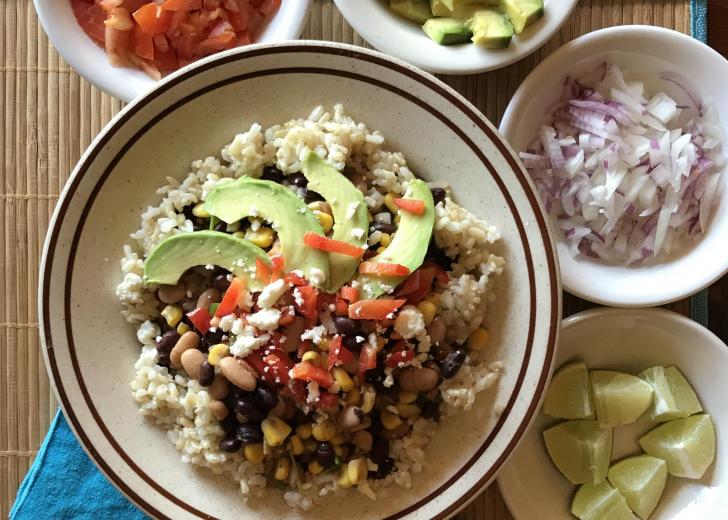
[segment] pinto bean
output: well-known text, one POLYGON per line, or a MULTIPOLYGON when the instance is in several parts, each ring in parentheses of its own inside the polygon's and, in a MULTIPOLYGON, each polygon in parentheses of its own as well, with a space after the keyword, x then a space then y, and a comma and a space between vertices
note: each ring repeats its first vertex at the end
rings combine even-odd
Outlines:
POLYGON ((401 388, 406 391, 416 393, 429 391, 436 387, 439 381, 439 375, 437 371, 431 368, 422 368, 408 367, 400 372, 398 376, 398 381, 401 388))
POLYGON ((228 381, 237 387, 247 391, 251 391, 255 390, 257 383, 256 375, 247 363, 243 360, 232 357, 225 357, 220 362, 220 368, 222 373, 228 381))
POLYGON ((200 376, 201 365, 206 360, 205 355, 200 351, 195 349, 191 349, 184 352, 181 357, 181 363, 183 368, 192 379, 198 380, 200 376))
POLYGON ((200 337, 195 331, 188 331, 181 335, 170 352, 170 360, 172 368, 181 368, 181 357, 184 352, 191 349, 197 349, 200 343, 200 337))

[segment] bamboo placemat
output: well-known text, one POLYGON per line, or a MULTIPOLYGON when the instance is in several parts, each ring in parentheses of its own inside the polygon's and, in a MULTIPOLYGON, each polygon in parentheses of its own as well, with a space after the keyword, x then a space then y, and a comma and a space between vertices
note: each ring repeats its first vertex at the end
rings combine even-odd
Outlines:
MULTIPOLYGON (((47 378, 39 346, 36 305, 37 271, 48 221, 59 194, 75 163, 92 139, 121 107, 122 103, 101 92, 74 73, 49 44, 39 25, 31 0, 3 0, 0 4, 0 97, 2 101, 0 132, 1 183, 0 188, 0 245, 3 255, 0 282, 3 292, 0 304, 0 517, 6 518, 18 488, 34 457, 57 406, 47 378)), ((499 121, 509 99, 521 81, 536 64, 564 43, 591 30, 614 25, 639 23, 664 26, 688 33, 690 29, 689 0, 582 0, 570 20, 558 34, 532 56, 497 72, 465 77, 442 77, 445 81, 467 97, 494 122, 499 121)), ((315 0, 303 37, 366 45, 343 19, 330 0, 315 0)), ((496 487, 492 486, 458 517, 463 520, 511 519, 496 487)), ((566 314, 585 308, 589 304, 569 296, 565 302, 566 314)), ((685 314, 690 309, 684 300, 669 307, 685 314)))

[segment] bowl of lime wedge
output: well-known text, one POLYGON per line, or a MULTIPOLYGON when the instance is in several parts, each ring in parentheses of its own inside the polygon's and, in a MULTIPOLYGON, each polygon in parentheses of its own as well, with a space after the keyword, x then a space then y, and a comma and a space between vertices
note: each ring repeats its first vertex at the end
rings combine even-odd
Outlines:
POLYGON ((515 519, 557 520, 570 517, 582 520, 600 520, 724 518, 728 507, 728 447, 716 441, 728 433, 728 410, 724 405, 723 377, 728 371, 728 347, 707 329, 683 316, 663 310, 595 309, 564 319, 555 371, 539 414, 518 449, 498 476, 499 486, 515 519))

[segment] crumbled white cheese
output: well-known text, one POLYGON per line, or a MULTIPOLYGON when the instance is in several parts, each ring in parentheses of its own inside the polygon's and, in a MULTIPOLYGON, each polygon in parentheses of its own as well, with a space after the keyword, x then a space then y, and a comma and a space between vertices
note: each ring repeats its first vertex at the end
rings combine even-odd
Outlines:
POLYGON ((361 240, 363 237, 365 232, 364 229, 360 228, 353 228, 351 232, 352 237, 356 239, 361 240))
POLYGON ((233 314, 225 316, 220 319, 219 328, 226 332, 230 332, 236 320, 236 316, 233 314))
POLYGON ((310 340, 317 345, 321 343, 323 339, 327 332, 326 328, 322 325, 319 325, 305 331, 301 336, 301 340, 310 340))
POLYGON ((306 400, 307 402, 312 404, 319 400, 320 392, 318 383, 314 382, 310 382, 307 386, 308 392, 306 400))
POLYGON ((295 304, 302 308, 305 302, 299 289, 300 288, 295 288, 293 293, 295 304))
POLYGON ((248 311, 252 309, 254 302, 252 294, 250 291, 243 289, 237 301, 237 306, 244 311, 248 311))
POLYGON ((278 323, 281 317, 281 312, 277 309, 263 309, 253 314, 249 315, 247 319, 249 324, 257 328, 264 330, 273 330, 278 327, 278 323))
POLYGON ((315 285, 319 286, 323 285, 326 281, 326 275, 323 271, 315 267, 310 269, 309 274, 309 278, 311 282, 315 285))
POLYGON ((358 343, 363 343, 365 340, 365 338, 357 335, 355 338, 355 341, 358 343))
MULTIPOLYGON (((393 387, 394 383, 393 372, 393 368, 389 367, 387 367, 384 369, 386 376, 383 382, 383 386, 387 388, 393 387)), ((392 413, 398 413, 400 412, 396 411, 392 413)), ((395 410, 397 410, 396 407, 395 410)))
POLYGON ((347 206, 346 217, 346 218, 350 220, 354 218, 359 207, 360 203, 361 202, 352 202, 347 206))
POLYGON ((262 346, 268 343, 270 336, 266 334, 257 337, 252 335, 239 335, 230 347, 231 354, 238 357, 245 357, 262 346))
POLYGON ((281 296, 287 292, 289 288, 287 284, 283 279, 279 279, 266 286, 260 294, 258 298, 258 306, 263 309, 269 309, 278 301, 281 296))
POLYGON ((403 337, 407 339, 413 338, 425 331, 425 325, 423 315, 418 308, 412 305, 407 305, 401 309, 395 321, 394 326, 395 331, 399 333, 403 337))

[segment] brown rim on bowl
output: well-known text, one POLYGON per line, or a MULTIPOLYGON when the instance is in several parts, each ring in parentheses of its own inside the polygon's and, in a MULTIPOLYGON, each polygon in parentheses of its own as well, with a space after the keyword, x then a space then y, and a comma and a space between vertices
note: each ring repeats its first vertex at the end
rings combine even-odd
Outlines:
MULTIPOLYGON (((264 75, 299 73, 337 75, 368 83, 390 91, 425 109, 447 126, 476 154, 495 181, 507 202, 516 224, 524 249, 529 279, 530 311, 529 327, 523 361, 512 393, 494 428, 472 457, 446 482, 416 503, 387 518, 394 520, 414 511, 430 501, 470 469, 501 429, 513 406, 521 388, 530 359, 535 331, 535 271, 523 223, 518 217, 519 213, 494 167, 474 142, 437 110, 407 92, 373 78, 349 72, 319 67, 293 67, 252 72, 226 79, 204 87, 174 103, 153 118, 124 143, 96 182, 85 205, 73 236, 66 273, 66 288, 71 287, 75 255, 87 216, 102 186, 120 159, 144 132, 172 112, 198 96, 228 84, 264 75)), ((341 55, 391 68, 431 89, 455 105, 491 140, 508 163, 524 191, 534 213, 541 236, 549 237, 549 230, 537 198, 516 159, 488 122, 463 99, 436 79, 386 58, 346 47, 335 47, 309 43, 305 45, 292 44, 246 49, 205 63, 184 72, 164 83, 131 107, 110 125, 79 165, 71 179, 56 211, 55 223, 62 222, 74 194, 92 162, 125 122, 160 95, 184 80, 219 65, 265 54, 314 52, 341 55)), ((110 467, 100 455, 82 428, 68 400, 55 359, 51 329, 49 295, 52 264, 58 239, 58 225, 54 224, 46 240, 46 253, 42 269, 41 315, 43 323, 43 341, 52 378, 65 414, 84 448, 111 482, 142 508, 159 518, 168 518, 132 490, 110 467)), ((530 423, 538 405, 552 366, 560 316, 560 299, 555 254, 548 238, 544 243, 551 291, 549 295, 551 316, 545 363, 540 374, 535 395, 516 433, 495 463, 475 484, 434 518, 445 518, 461 509, 495 476, 496 469, 505 461, 530 423)), ((95 422, 111 446, 130 468, 152 488, 177 506, 198 517, 209 519, 215 518, 196 509, 162 487, 138 467, 121 447, 99 416, 83 380, 76 355, 72 327, 70 292, 66 289, 64 299, 65 330, 72 366, 81 392, 95 422)))

